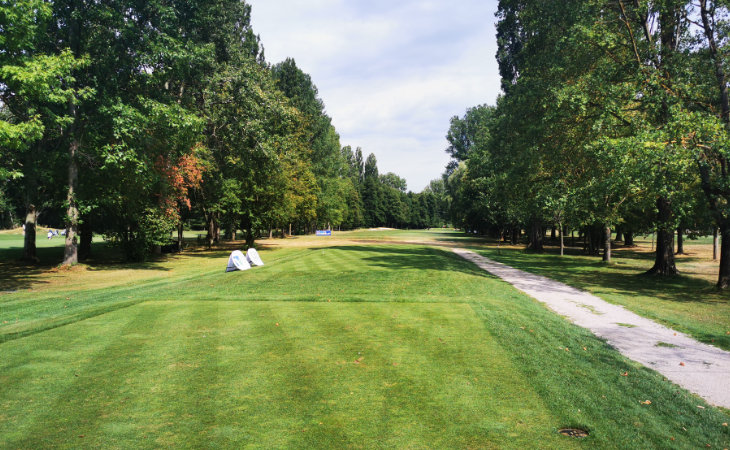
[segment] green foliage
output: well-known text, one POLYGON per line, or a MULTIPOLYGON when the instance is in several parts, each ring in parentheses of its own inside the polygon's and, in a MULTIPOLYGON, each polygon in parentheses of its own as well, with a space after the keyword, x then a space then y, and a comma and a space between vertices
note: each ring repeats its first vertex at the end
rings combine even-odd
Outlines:
MULTIPOLYGON (((546 224, 587 231, 597 227, 655 228, 662 236, 653 272, 670 274, 675 271, 671 259, 671 230, 691 224, 693 233, 706 233, 715 226, 730 229, 727 213, 728 193, 724 168, 730 118, 722 47, 728 45, 728 6, 719 2, 653 2, 568 1, 557 4, 503 0, 499 4, 497 34, 499 64, 504 94, 493 108, 481 106, 469 109, 463 118, 452 117, 447 152, 454 158, 445 172, 454 223, 466 228, 499 235, 506 229, 542 228, 546 224), (710 204, 698 201, 703 191, 710 204)), ((730 285, 730 263, 723 266, 730 285)))
MULTIPOLYGON (((86 242, 93 233, 106 235, 110 242, 121 247, 128 259, 145 259, 157 245, 167 244, 170 232, 192 219, 207 226, 210 244, 219 239, 218 229, 244 230, 249 246, 262 233, 289 225, 296 232, 308 232, 317 227, 358 227, 365 223, 362 150, 344 150, 310 76, 299 69, 292 58, 271 66, 264 59, 262 45, 251 25, 251 6, 238 0, 204 0, 188 4, 159 1, 139 2, 127 0, 103 2, 19 0, 0 4, 0 174, 3 210, 14 217, 34 210, 48 215, 54 226, 75 229, 83 223, 86 242)), ((405 196, 405 180, 388 174, 387 189, 375 182, 378 222, 401 226, 408 224, 410 203, 405 196)))

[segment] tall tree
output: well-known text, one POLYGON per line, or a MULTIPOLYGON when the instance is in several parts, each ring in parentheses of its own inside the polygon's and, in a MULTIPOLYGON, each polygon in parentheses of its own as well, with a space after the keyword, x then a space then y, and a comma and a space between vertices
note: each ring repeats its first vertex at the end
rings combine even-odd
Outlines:
POLYGON ((0 82, 0 92, 3 113, 0 122, 0 181, 15 180, 20 183, 25 211, 25 230, 24 259, 31 261, 36 260, 35 239, 36 222, 41 204, 47 202, 41 196, 48 186, 55 183, 56 154, 42 149, 48 145, 49 136, 69 122, 69 114, 64 108, 78 93, 68 84, 73 82, 72 72, 84 66, 86 62, 83 58, 76 57, 67 49, 57 52, 50 52, 44 46, 44 38, 52 18, 52 8, 45 2, 34 0, 21 0, 0 5, 0 82), (46 139, 45 146, 40 143, 45 135, 46 139))

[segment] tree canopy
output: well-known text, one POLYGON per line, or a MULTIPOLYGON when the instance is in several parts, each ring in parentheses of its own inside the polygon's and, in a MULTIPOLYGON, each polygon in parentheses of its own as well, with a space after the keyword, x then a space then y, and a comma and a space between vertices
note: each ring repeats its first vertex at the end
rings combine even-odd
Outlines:
POLYGON ((507 237, 527 228, 531 249, 541 250, 546 227, 579 231, 586 235, 589 252, 597 253, 602 242, 604 260, 610 260, 611 231, 619 232, 630 246, 634 232, 657 232, 656 260, 649 273, 664 275, 677 274, 673 258, 673 235, 682 233, 709 234, 718 226, 723 237, 718 287, 730 286, 730 192, 726 172, 730 115, 726 80, 729 5, 724 2, 653 1, 645 0, 632 2, 603 0, 550 2, 501 1, 497 15, 497 59, 502 79, 502 95, 493 107, 478 106, 451 120, 446 151, 453 159, 443 177, 452 198, 451 217, 458 225, 507 237))
POLYGON ((271 65, 265 60, 263 46, 251 23, 251 6, 239 0, 204 0, 188 3, 119 1, 111 2, 19 0, 0 4, 0 211, 5 227, 22 221, 26 234, 25 259, 35 261, 35 228, 38 223, 66 229, 64 264, 72 264, 88 256, 93 234, 101 234, 132 260, 142 259, 171 245, 181 248, 185 226, 205 227, 209 246, 242 230, 248 246, 265 233, 309 233, 318 228, 374 226, 432 226, 444 224, 432 192, 407 193, 405 180, 392 173, 379 176, 374 155, 364 160, 361 148, 343 147, 313 80, 290 59, 271 65))

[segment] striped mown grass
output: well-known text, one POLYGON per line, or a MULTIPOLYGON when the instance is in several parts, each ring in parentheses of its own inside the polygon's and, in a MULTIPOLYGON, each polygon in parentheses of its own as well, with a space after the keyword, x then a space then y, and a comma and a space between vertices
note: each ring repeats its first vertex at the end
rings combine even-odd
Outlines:
POLYGON ((344 304, 261 302, 184 302, 148 302, 35 336, 32 350, 23 339, 4 344, 2 399, 4 415, 1 434, 5 445, 13 447, 66 446, 127 446, 133 443, 181 447, 259 445, 263 447, 343 446, 442 447, 482 446, 490 442, 508 442, 525 447, 538 440, 557 447, 563 439, 551 432, 556 420, 511 362, 510 355, 493 340, 468 305, 368 303, 344 304))
POLYGON ((239 447, 556 448, 583 446, 593 448, 730 447, 729 415, 628 360, 589 333, 568 323, 536 302, 446 250, 421 245, 341 244, 330 248, 299 246, 261 252, 267 265, 244 272, 223 273, 228 251, 199 252, 135 268, 127 275, 120 266, 106 272, 92 266, 81 272, 68 274, 74 283, 52 282, 47 286, 0 296, 0 313, 5 323, 0 330, 0 448, 78 447, 239 447), (591 435, 579 440, 557 434, 566 425, 588 429, 591 435), (95 280, 84 290, 83 278, 95 280))

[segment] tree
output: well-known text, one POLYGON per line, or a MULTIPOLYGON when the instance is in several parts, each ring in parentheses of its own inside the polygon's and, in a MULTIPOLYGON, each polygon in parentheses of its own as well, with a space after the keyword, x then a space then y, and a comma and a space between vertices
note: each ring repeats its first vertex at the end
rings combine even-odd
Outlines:
POLYGON ((708 201, 712 215, 720 229, 721 240, 720 263, 717 286, 721 289, 730 288, 730 212, 728 208, 730 197, 730 184, 727 177, 728 157, 728 136, 730 132, 730 103, 727 84, 727 48, 729 43, 728 26, 729 5, 718 1, 700 0, 698 5, 700 17, 699 26, 706 45, 705 58, 700 59, 701 66, 706 72, 714 74, 714 80, 709 80, 707 92, 709 106, 702 117, 692 117, 700 126, 700 132, 691 136, 691 146, 695 149, 696 160, 700 175, 702 188, 708 201))
POLYGON ((20 182, 24 206, 26 211, 24 225, 25 229, 24 260, 36 261, 35 240, 35 226, 41 204, 49 201, 41 199, 45 187, 57 181, 53 178, 57 155, 44 152, 39 144, 43 137, 68 123, 69 116, 62 106, 68 104, 77 95, 82 95, 67 84, 74 81, 72 72, 84 66, 87 62, 82 58, 76 57, 67 49, 57 53, 47 53, 43 46, 43 39, 51 19, 52 10, 47 3, 35 0, 21 0, 0 5, 0 27, 2 34, 0 57, 0 95, 3 113, 0 119, 0 158, 3 162, 0 166, 0 181, 14 180, 20 182))
POLYGON ((407 185, 406 180, 391 172, 389 172, 379 176, 380 182, 384 185, 404 193, 407 191, 407 185))
POLYGON ((310 150, 308 158, 319 187, 317 194, 317 220, 321 225, 336 226, 342 222, 347 204, 342 202, 342 187, 341 180, 345 175, 346 162, 341 151, 339 137, 331 123, 330 117, 326 115, 323 101, 319 98, 317 89, 310 76, 299 69, 293 59, 287 58, 286 60, 273 66, 272 73, 279 88, 295 107, 301 112, 304 121, 307 145, 310 150))

